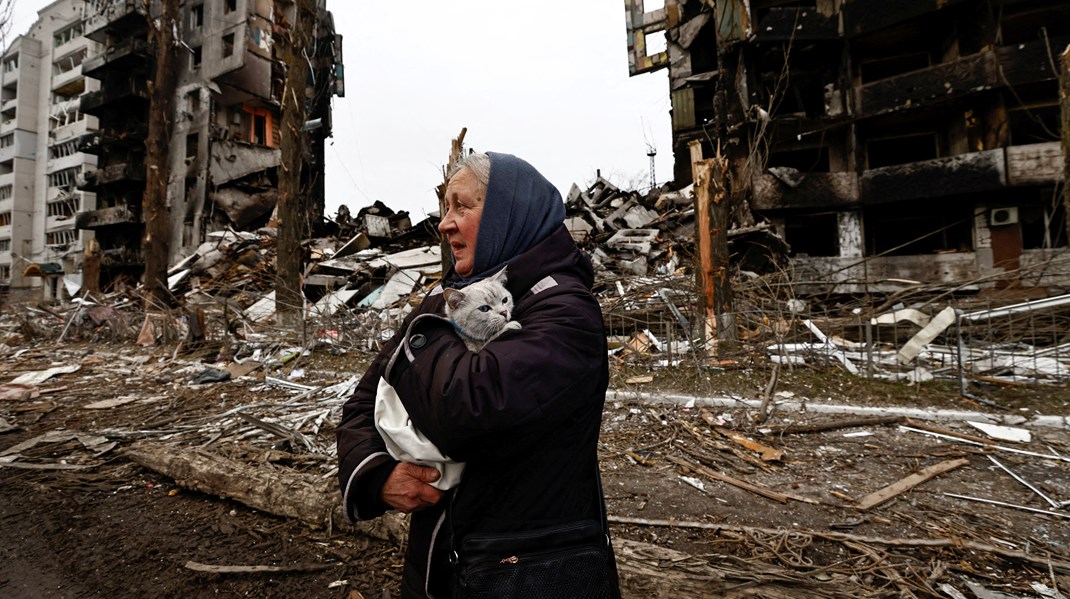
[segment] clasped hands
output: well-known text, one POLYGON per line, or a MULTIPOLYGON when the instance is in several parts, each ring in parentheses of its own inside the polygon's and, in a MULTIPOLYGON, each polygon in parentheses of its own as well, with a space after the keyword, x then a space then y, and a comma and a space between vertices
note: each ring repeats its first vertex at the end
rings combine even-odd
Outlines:
POLYGON ((440 479, 440 473, 434 468, 421 466, 406 462, 400 462, 393 470, 384 483, 380 495, 381 499, 389 506, 403 513, 410 513, 422 510, 434 505, 440 501, 444 493, 428 484, 440 479))

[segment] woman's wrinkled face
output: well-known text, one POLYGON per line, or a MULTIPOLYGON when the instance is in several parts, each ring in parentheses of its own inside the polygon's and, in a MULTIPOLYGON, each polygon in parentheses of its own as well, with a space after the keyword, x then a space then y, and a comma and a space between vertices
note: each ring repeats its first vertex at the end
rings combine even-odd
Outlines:
POLYGON ((464 168, 458 172, 450 179, 446 189, 446 211, 438 227, 439 231, 447 240, 451 248, 457 273, 464 277, 470 277, 473 273, 477 237, 485 199, 479 188, 478 180, 470 169, 464 168))

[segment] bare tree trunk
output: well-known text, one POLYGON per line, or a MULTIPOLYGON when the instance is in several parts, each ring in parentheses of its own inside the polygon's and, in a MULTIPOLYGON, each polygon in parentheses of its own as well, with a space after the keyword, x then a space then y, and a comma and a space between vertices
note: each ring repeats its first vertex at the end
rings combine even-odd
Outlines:
POLYGON ((1061 111, 1061 138, 1064 163, 1062 197, 1064 209, 1064 220, 1066 229, 1067 239, 1070 240, 1070 45, 1062 53, 1060 61, 1061 71, 1059 78, 1060 90, 1059 94, 1061 111))
POLYGON ((83 280, 82 289, 94 297, 98 296, 100 292, 100 274, 102 257, 99 242, 94 238, 90 238, 85 241, 82 272, 83 272, 83 280))
POLYGON ((145 227, 142 243, 144 264, 143 285, 146 311, 158 310, 161 303, 165 300, 169 243, 169 213, 167 193, 170 170, 169 161, 177 81, 178 49, 175 38, 179 16, 179 0, 163 0, 160 20, 150 21, 150 43, 155 50, 156 62, 155 78, 150 83, 150 109, 148 137, 146 141, 146 185, 143 197, 142 211, 145 227))
MULTIPOLYGON (((464 126, 458 136, 451 141, 451 150, 448 164, 444 168, 444 178, 443 183, 436 189, 437 193, 439 205, 439 212, 440 218, 444 218, 447 209, 446 198, 446 189, 448 185, 450 174, 454 166, 463 153, 464 141, 467 130, 464 126)), ((452 264, 452 260, 450 254, 451 250, 447 240, 443 236, 440 240, 441 266, 443 277, 452 264)))
POLYGON ((725 184, 728 177, 729 162, 720 153, 710 161, 711 165, 710 184, 712 199, 709 218, 711 233, 711 252, 714 306, 713 310, 717 320, 716 327, 719 352, 731 351, 738 339, 731 281, 728 246, 729 212, 729 194, 725 184))
POLYGON ((303 167, 308 158, 307 137, 302 129, 307 119, 306 103, 309 63, 306 58, 310 50, 310 43, 315 25, 316 3, 312 0, 297 0, 294 6, 295 13, 292 26, 286 35, 276 39, 280 57, 287 66, 282 102, 281 145, 281 161, 279 177, 277 261, 276 270, 276 312, 284 323, 290 323, 303 310, 303 297, 301 285, 302 240, 306 233, 305 205, 309 194, 303 192, 303 167))
POLYGON ((692 164, 692 172, 695 219, 696 255, 695 272, 698 304, 696 308, 697 317, 694 327, 693 335, 704 356, 707 340, 711 338, 715 327, 713 315, 714 303, 713 260, 711 251, 710 202, 711 170, 710 161, 703 159, 703 153, 700 141, 695 140, 688 143, 692 164))

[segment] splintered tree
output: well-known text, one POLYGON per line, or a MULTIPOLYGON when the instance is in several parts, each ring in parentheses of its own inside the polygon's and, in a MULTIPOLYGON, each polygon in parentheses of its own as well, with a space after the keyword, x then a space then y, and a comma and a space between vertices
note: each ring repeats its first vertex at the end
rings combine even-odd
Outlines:
POLYGON ((1070 241, 1070 46, 1067 46, 1060 58, 1060 91, 1059 95, 1061 111, 1061 144, 1064 158, 1062 197, 1064 209, 1064 217, 1067 237, 1070 241))
MULTIPOLYGON (((307 228, 304 210, 308 197, 302 186, 302 170, 308 159, 307 137, 302 130, 307 118, 306 91, 309 69, 310 42, 315 24, 316 4, 313 0, 296 0, 291 28, 282 36, 276 38, 278 57, 287 67, 282 102, 281 147, 281 163, 279 171, 279 191, 277 214, 276 312, 282 321, 289 321, 304 308, 301 286, 301 242, 307 228)), ((285 15, 284 3, 276 2, 276 14, 285 15)))
POLYGON ((142 210, 145 229, 142 243, 144 263, 143 288, 146 311, 158 310, 165 300, 169 243, 169 214, 167 196, 169 173, 169 146, 173 128, 179 47, 175 38, 179 20, 179 0, 163 0, 161 17, 150 21, 150 43, 155 50, 156 64, 155 77, 150 83, 150 107, 148 136, 146 142, 146 185, 143 197, 142 210))

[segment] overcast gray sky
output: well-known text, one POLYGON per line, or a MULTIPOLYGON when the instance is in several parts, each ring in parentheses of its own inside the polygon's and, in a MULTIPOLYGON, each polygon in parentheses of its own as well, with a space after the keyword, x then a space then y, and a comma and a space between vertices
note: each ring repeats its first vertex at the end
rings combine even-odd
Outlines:
MULTIPOLYGON (((659 185, 672 176, 669 90, 665 71, 628 78, 624 4, 621 0, 545 0, 538 2, 491 0, 414 0, 406 3, 327 0, 338 32, 344 36, 346 97, 333 100, 334 134, 327 142, 327 213, 332 214, 341 203, 354 211, 379 199, 394 210, 408 210, 416 221, 437 208, 434 193, 453 138, 466 126, 468 148, 513 153, 529 161, 565 194, 573 182, 586 186, 597 172, 620 186, 649 186, 648 142, 657 148, 656 171, 659 185)), ((47 0, 17 0, 14 35, 26 32, 47 0)), ((662 5, 658 0, 647 0, 647 11, 662 5)))

